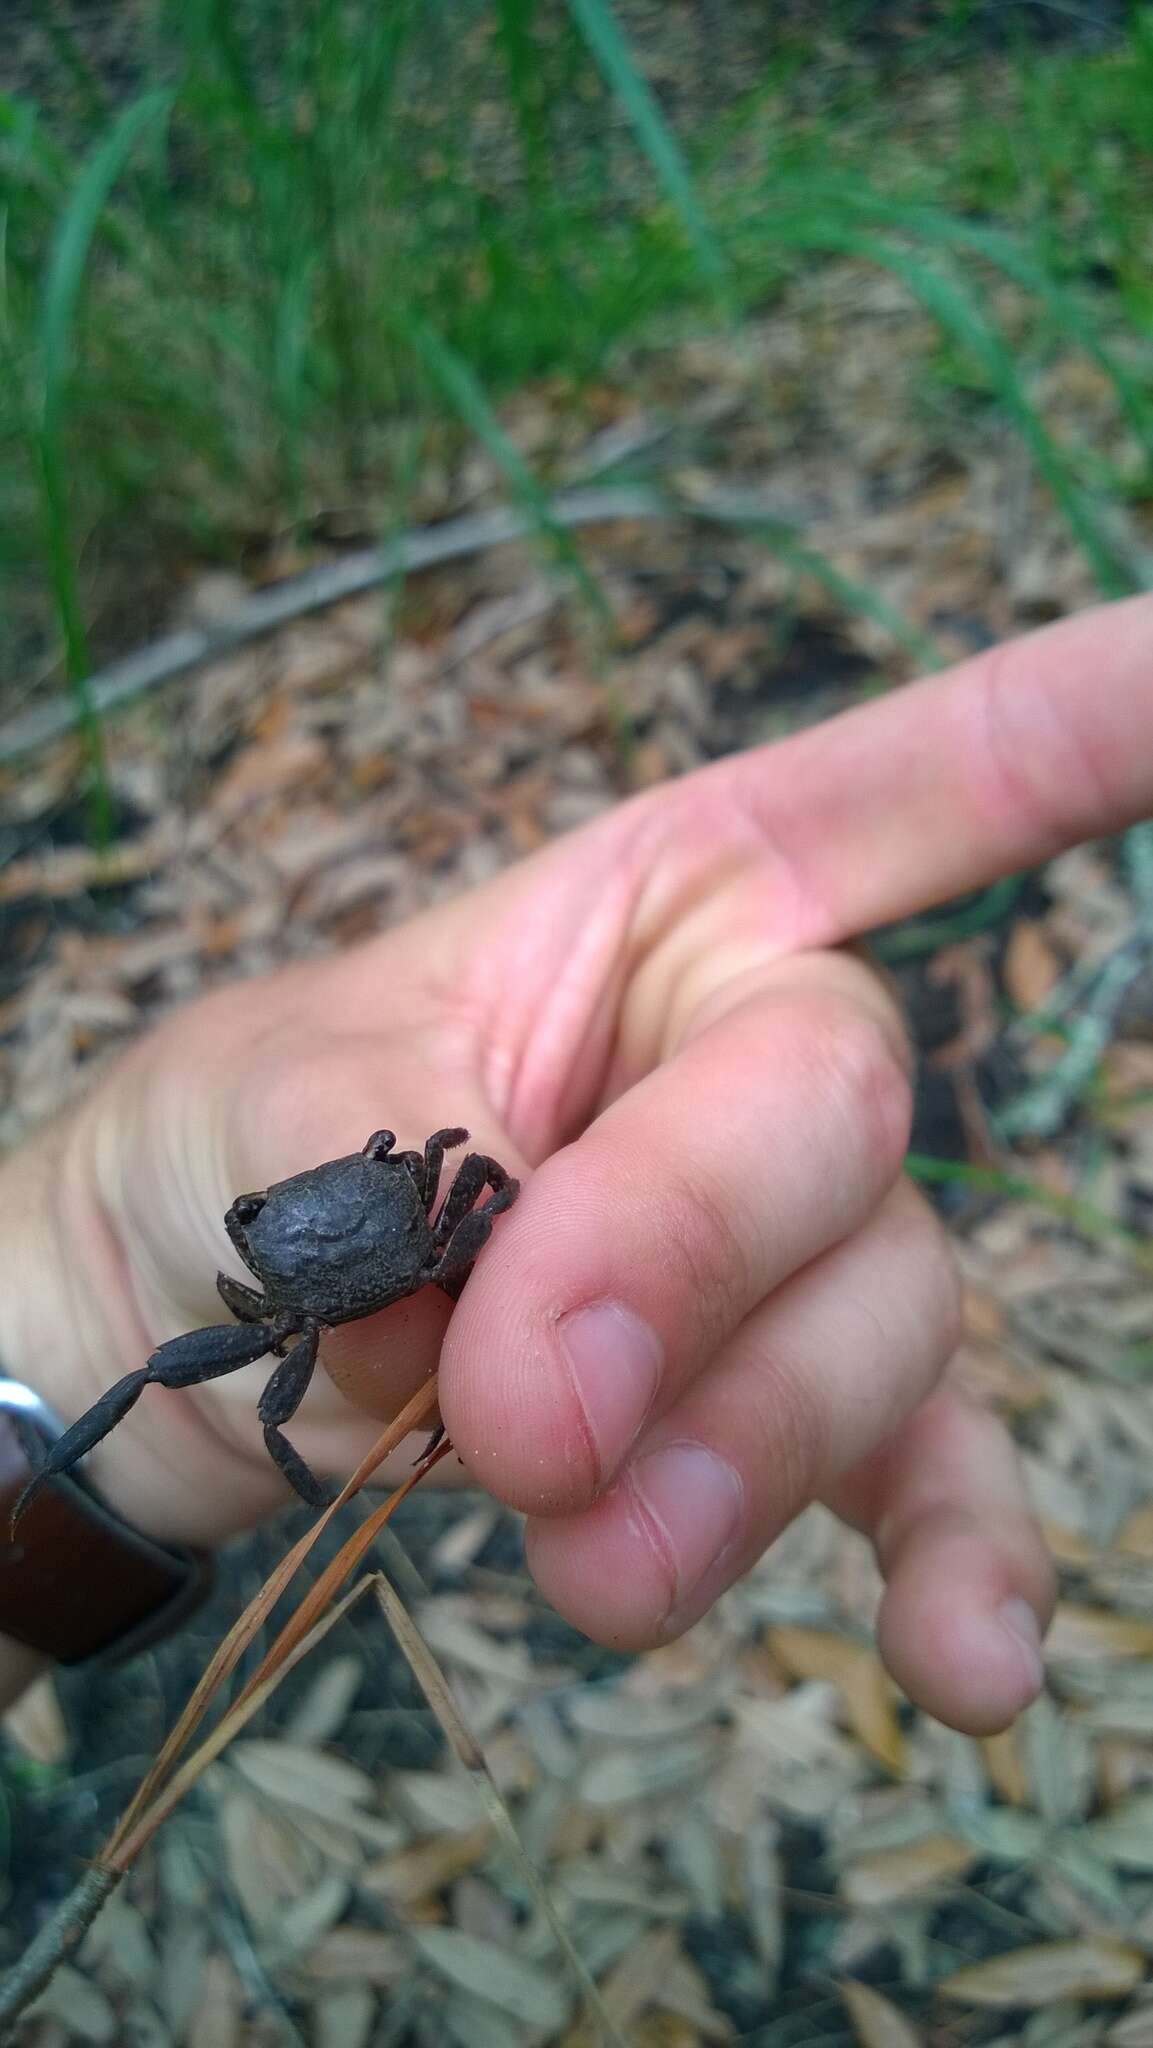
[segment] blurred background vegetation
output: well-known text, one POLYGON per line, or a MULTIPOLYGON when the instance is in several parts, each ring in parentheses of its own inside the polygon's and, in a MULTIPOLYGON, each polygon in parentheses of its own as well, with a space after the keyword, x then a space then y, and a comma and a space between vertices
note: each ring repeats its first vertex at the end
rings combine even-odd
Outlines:
POLYGON ((1153 497, 1153 10, 1094 1, 1078 9, 952 1, 771 7, 597 0, 292 0, 185 0, 88 5, 20 0, 0 25, 0 678, 13 709, 36 677, 83 676, 95 659, 139 641, 164 613, 174 565, 236 561, 270 534, 370 536, 441 510, 436 489, 462 433, 487 433, 510 392, 547 380, 553 405, 574 402, 631 347, 654 348, 769 307, 800 269, 850 254, 890 271, 940 327, 930 374, 941 388, 993 398, 1046 480, 1106 594, 1145 580, 1110 511, 1153 497), (1105 372, 1129 430, 1124 461, 1060 438, 1031 375, 1053 350, 1073 345, 1105 372), (1006 333, 998 303, 1008 278, 1029 306, 1006 333))

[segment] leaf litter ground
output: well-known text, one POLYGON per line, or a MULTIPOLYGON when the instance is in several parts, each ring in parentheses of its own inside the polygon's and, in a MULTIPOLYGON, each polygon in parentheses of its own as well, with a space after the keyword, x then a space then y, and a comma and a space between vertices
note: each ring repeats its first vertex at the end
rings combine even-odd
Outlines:
MULTIPOLYGON (((967 1328, 955 1375, 1012 1422, 1063 1577, 1046 1696, 1011 1735, 980 1744, 944 1732, 897 1697, 871 1647, 878 1578, 866 1546, 814 1509, 683 1643, 630 1660, 591 1647, 542 1605, 523 1572, 518 1520, 475 1495, 418 1493, 398 1518, 379 1560, 416 1614, 625 2039, 650 2048, 719 2043, 1140 2048, 1153 2040, 1153 1422, 1148 1220, 1153 1198, 1153 987, 1149 855, 1140 838, 1071 854, 1013 888, 886 937, 923 1054, 916 1151, 952 1226, 967 1285, 967 1328)), ((529 393, 505 419, 519 445, 563 474, 624 446, 691 500, 735 492, 836 574, 731 526, 689 517, 592 530, 580 543, 617 619, 609 658, 565 582, 528 547, 503 547, 292 626, 121 713, 113 730, 118 836, 103 864, 85 845, 72 744, 40 754, 3 785, 8 857, 1 873, 0 1128, 13 1141, 153 1019, 207 987, 356 940, 484 876, 641 787, 819 716, 912 673, 875 611, 845 609, 835 584, 866 586, 951 659, 1092 599, 1088 575, 1025 463, 991 418, 917 399, 930 338, 888 284, 845 265, 798 290, 799 305, 732 342, 688 343, 576 409, 553 392, 529 393), (855 347, 840 349, 845 294, 854 303, 855 347)), ((23 2028, 33 2048, 106 2041, 217 2047, 585 2043, 561 1967, 381 1620, 356 1609, 189 1799, 23 2028)), ((42 1683, 9 1718, 4 1775, 13 1838, 0 1961, 10 1960, 118 1815, 223 1630, 304 1522, 291 1517, 226 1552, 215 1600, 183 1638, 123 1671, 42 1683)), ((1051 369, 1052 401, 1084 435, 1110 435, 1107 395, 1079 365, 1051 369)), ((475 459, 454 482, 456 508, 490 501, 497 480, 475 459)), ((236 601, 231 580, 211 577, 183 600, 202 617, 236 601)))

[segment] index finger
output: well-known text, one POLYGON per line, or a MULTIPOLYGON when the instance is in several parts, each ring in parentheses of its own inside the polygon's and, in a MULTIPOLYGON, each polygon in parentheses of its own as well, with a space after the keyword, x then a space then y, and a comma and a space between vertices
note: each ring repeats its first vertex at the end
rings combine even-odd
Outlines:
POLYGON ((719 763, 702 777, 754 822, 790 874, 792 943, 823 946, 985 884, 1085 839, 1112 833, 1153 812, 1153 593, 1097 608, 995 648, 951 670, 789 738, 719 763))

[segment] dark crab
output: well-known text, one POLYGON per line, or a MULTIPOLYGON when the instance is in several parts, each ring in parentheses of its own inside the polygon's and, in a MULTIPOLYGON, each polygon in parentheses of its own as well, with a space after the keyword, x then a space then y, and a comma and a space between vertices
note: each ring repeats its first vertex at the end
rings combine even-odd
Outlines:
POLYGON ((122 1420, 148 1384, 184 1389, 224 1375, 271 1353, 280 1359, 257 1404, 268 1452, 298 1494, 312 1506, 324 1506, 332 1496, 281 1432, 308 1391, 323 1328, 365 1317, 433 1283, 457 1299, 497 1216, 515 1201, 519 1184, 492 1158, 472 1153, 462 1161, 437 1212, 436 1202, 445 1151, 465 1143, 469 1132, 453 1127, 431 1135, 422 1152, 396 1150, 392 1131, 375 1132, 361 1152, 331 1161, 234 1201, 224 1220, 229 1236, 261 1290, 218 1273, 217 1291, 239 1322, 192 1331, 161 1345, 142 1368, 123 1377, 59 1438, 18 1503, 13 1524, 48 1477, 68 1470, 122 1420))

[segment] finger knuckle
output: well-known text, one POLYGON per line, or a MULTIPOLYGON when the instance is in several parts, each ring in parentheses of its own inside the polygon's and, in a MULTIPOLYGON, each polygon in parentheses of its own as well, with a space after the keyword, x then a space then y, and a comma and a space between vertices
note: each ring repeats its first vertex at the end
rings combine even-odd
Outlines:
POLYGON ((961 1276, 946 1230, 921 1193, 909 1179, 902 1176, 886 1199, 874 1237, 875 1261, 891 1277, 877 1303, 883 1304, 890 1345, 893 1341, 910 1362, 909 1386, 924 1394, 938 1381, 963 1336, 963 1293, 961 1276))
POLYGON ((820 1485, 831 1464, 831 1428, 826 1400, 819 1385, 803 1362, 780 1356, 775 1360, 769 1383, 773 1398, 773 1431, 774 1459, 783 1475, 785 1492, 792 1498, 805 1498, 820 1485))
POLYGON ((754 1292, 748 1253, 734 1224, 731 1201, 720 1189, 711 1186, 707 1175, 698 1170, 693 1176, 679 1175, 666 1185, 669 1221, 666 1257, 672 1290, 687 1293, 703 1335, 726 1333, 745 1312, 754 1292))
POLYGON ((872 1006, 843 996, 823 1004, 813 1021, 809 1040, 814 1056, 825 1069, 850 1127, 860 1134, 870 1164, 887 1180, 896 1174, 907 1149, 913 1109, 912 1079, 900 1032, 894 1020, 884 1020, 872 1006))
POLYGON ((964 1299, 962 1277, 946 1233, 936 1218, 932 1217, 925 1254, 934 1304, 939 1353, 942 1361, 947 1361, 957 1349, 964 1333, 964 1299))

